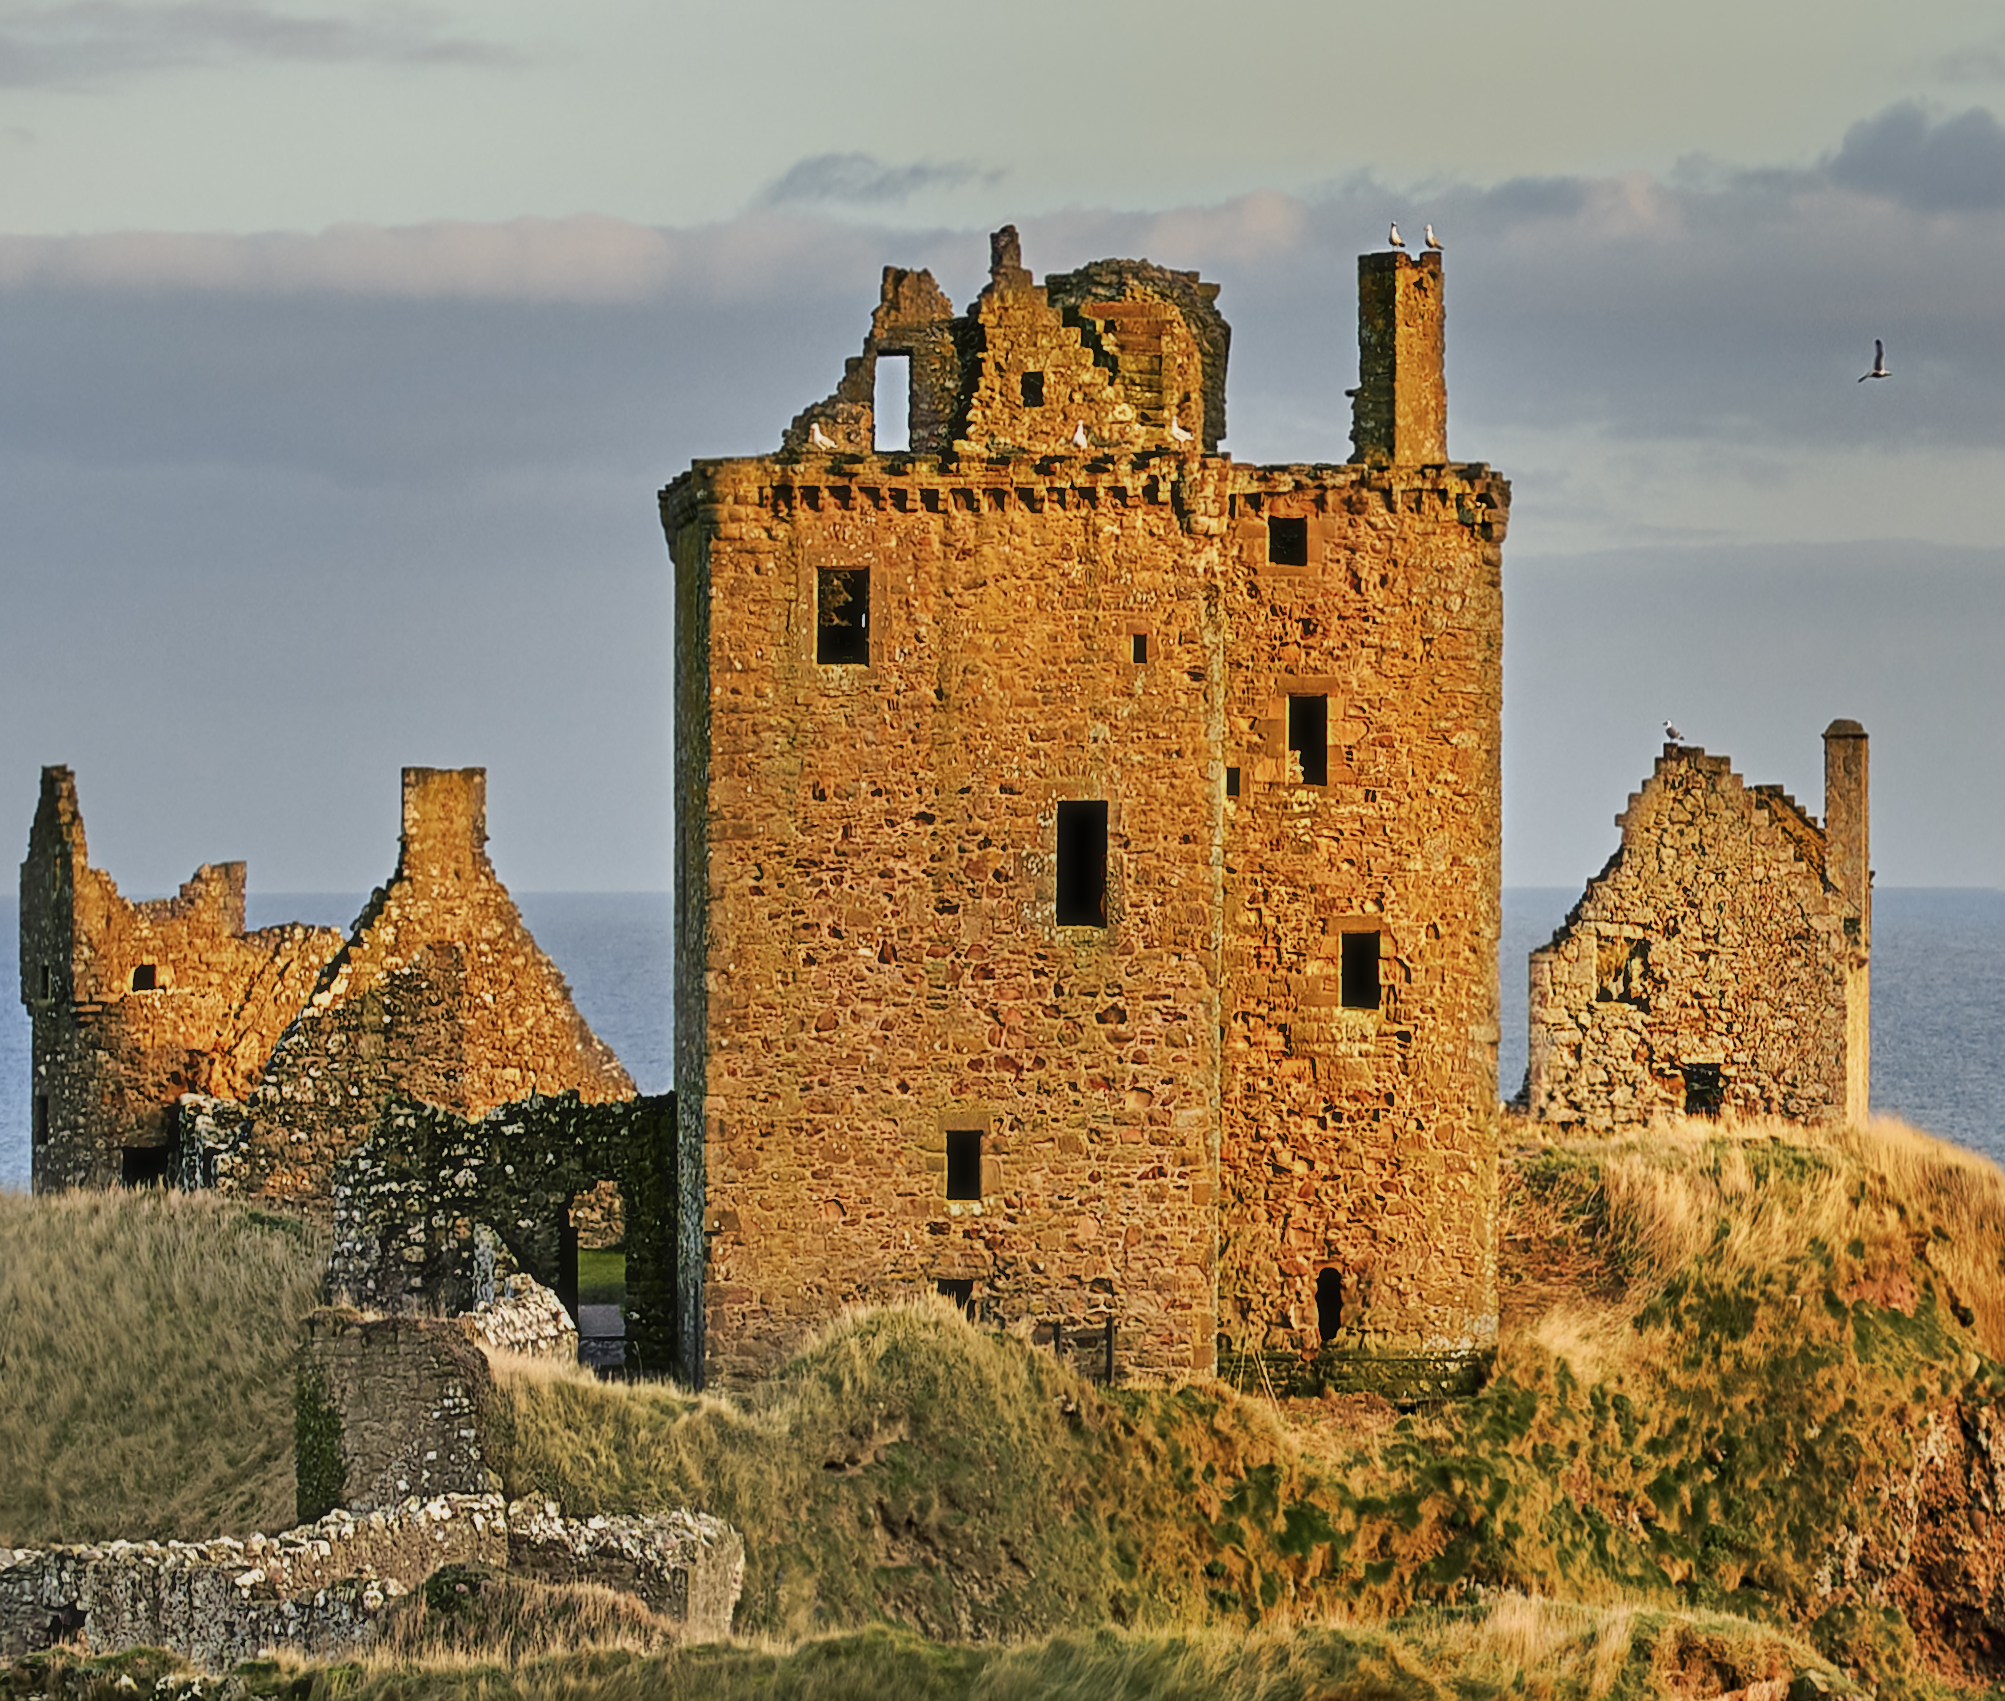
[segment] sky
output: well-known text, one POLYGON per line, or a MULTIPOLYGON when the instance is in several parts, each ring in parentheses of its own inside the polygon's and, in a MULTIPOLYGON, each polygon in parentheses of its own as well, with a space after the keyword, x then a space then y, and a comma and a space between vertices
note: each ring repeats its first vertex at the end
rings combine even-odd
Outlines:
POLYGON ((1226 450, 1245 461, 1347 459, 1357 255, 1431 220, 1447 246, 1451 454, 1498 466, 1516 492, 1506 556, 1506 883, 1580 887, 1616 845, 1613 817, 1650 769, 1663 721, 1821 811, 1821 728, 1844 715, 1872 732, 1874 860, 1882 885, 2005 885, 2005 535, 2005 12, 1986 4, 1437 0, 1425 11, 1318 0, 1017 0, 1012 6, 791 0, 332 4, 327 0, 0 0, 0 813, 24 848, 42 762, 75 767, 94 860, 134 894, 168 891, 202 861, 247 858, 254 890, 364 892, 390 870, 402 764, 486 764, 495 862, 519 890, 654 890, 669 883, 669 593, 654 492, 698 455, 765 452, 862 343, 882 264, 927 265, 962 303, 985 279, 988 230, 1012 220, 1038 273, 1118 254, 1204 272, 1234 328, 1226 450), (1879 336, 1894 376, 1861 385, 1879 336))

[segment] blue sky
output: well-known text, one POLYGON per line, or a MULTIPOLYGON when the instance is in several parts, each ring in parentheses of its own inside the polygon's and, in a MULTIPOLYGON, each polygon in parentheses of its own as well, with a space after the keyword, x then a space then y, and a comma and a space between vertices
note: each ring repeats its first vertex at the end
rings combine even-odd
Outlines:
POLYGON ((390 866, 400 764, 486 762, 497 863, 523 889, 647 888, 666 881, 668 594, 652 492, 696 455, 763 450, 860 343, 883 262, 931 265, 957 300, 980 287, 990 227, 1014 219, 1037 272, 1122 253, 1205 272, 1235 330, 1227 450, 1245 459, 1343 459, 1354 361, 1354 262, 1395 215, 1448 241, 1452 453, 1497 464, 1516 485, 1507 575, 1507 880, 1577 886, 1602 863, 1664 719, 1821 808, 1820 729, 1850 715, 1874 733, 1875 861, 1885 884, 2003 884, 2005 564, 1993 493, 2005 487, 2005 19, 1990 5, 1438 3, 1427 10, 1330 4, 826 4, 284 5, 252 0, 0 2, 0 741, 0 786, 24 843, 40 762, 76 766, 95 858, 133 892, 167 889, 201 861, 245 856, 261 890, 366 890, 390 866), (1880 335, 1896 376, 1858 386, 1880 335))

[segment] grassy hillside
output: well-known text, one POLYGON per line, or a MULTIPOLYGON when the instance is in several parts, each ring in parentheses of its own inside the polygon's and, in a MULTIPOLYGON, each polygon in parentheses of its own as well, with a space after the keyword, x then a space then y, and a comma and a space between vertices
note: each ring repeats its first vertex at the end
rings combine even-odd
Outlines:
POLYGON ((1213 1385, 1113 1393, 1082 1385, 1029 1346, 971 1329, 944 1306, 872 1311, 826 1332, 770 1386, 734 1401, 525 1373, 512 1378, 511 1489, 550 1491, 580 1511, 683 1502, 716 1512, 745 1530, 750 1558, 742 1626, 790 1638, 881 1617, 944 1638, 1035 1636, 1085 1624, 1276 1623, 1342 1614, 1376 1619, 1458 1605, 1491 1588, 1672 1612, 1721 1611, 1782 1625, 1896 1693, 1917 1669, 1993 1679, 1989 1602, 2005 1578, 2005 1529, 1989 1485, 2005 1480, 2005 1178, 1985 1162, 1886 1122, 1846 1136, 1696 1122, 1621 1141, 1523 1146, 1506 1168, 1506 1335, 1493 1381, 1477 1399, 1403 1416, 1362 1398, 1284 1410, 1213 1385))
POLYGON ((149 1190, 45 1197, 0 1196, 0 1546, 124 1538, 200 1537, 286 1527, 293 1522, 292 1437, 293 1367, 300 1319, 314 1304, 327 1253, 323 1236, 304 1224, 207 1197, 149 1190))

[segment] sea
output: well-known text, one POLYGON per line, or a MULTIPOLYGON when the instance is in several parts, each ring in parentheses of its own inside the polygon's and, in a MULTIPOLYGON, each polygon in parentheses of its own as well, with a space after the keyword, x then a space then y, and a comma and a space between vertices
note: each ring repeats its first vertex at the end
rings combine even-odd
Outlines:
MULTIPOLYGON (((2005 890, 1887 887, 1874 892, 1872 1107, 2005 1163, 2005 890)), ((672 903, 663 893, 517 893, 517 902, 532 933, 563 972, 588 1023, 617 1053, 642 1092, 665 1092, 672 1086, 672 903)), ((1561 925, 1578 889, 1519 887, 1504 890, 1499 977, 1502 1015, 1498 1081, 1505 1097, 1517 1090, 1526 1065, 1527 957, 1561 925)), ((14 984, 0 998, 0 1190, 26 1191, 29 1184, 30 1069, 29 1025, 14 984)), ((251 927, 296 920, 347 928, 362 908, 362 896, 340 894, 254 894, 246 906, 251 927)), ((18 904, 0 900, 0 939, 18 938, 18 904)))

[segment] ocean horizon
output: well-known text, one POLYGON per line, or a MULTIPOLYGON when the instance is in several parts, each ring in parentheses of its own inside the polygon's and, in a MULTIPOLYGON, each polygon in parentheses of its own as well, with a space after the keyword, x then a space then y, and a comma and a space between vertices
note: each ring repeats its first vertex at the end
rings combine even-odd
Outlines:
MULTIPOLYGON (((1874 892, 1871 1090, 1872 1108, 2005 1163, 2005 891, 1983 888, 1886 888, 1874 892)), ((564 974, 587 1021, 620 1058, 641 1092, 659 1093, 672 1087, 672 895, 662 892, 517 894, 515 898, 532 933, 564 974)), ((1500 964, 1499 1092, 1506 1099, 1518 1089, 1526 1065, 1527 954, 1550 937, 1579 896, 1579 889, 1514 887, 1504 891, 1500 964)), ((16 983, 0 1002, 0 1190, 26 1191, 30 1180, 30 1028, 16 983)), ((246 921, 254 928, 291 920, 348 928, 365 902, 364 894, 284 893, 250 896, 246 921)), ((18 939, 18 899, 0 900, 0 930, 18 939)))

